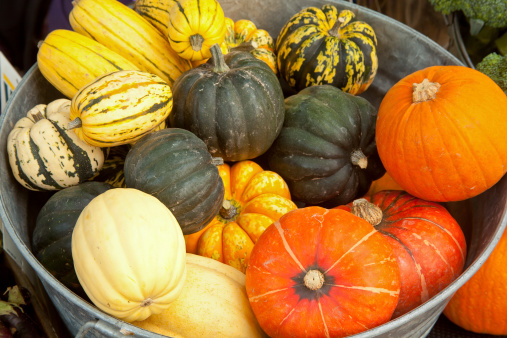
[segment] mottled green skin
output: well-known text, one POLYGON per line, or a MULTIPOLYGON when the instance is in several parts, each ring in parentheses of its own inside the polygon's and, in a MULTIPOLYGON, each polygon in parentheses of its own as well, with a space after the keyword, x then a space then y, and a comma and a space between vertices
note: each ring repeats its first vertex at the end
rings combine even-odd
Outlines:
POLYGON ((321 9, 314 7, 305 8, 291 18, 283 27, 276 41, 277 64, 280 76, 287 82, 289 86, 298 91, 310 86, 316 85, 329 84, 341 89, 346 92, 357 95, 364 91, 370 86, 376 75, 378 67, 377 48, 377 41, 373 28, 366 23, 355 20, 355 14, 347 9, 338 13, 336 8, 331 5, 324 5, 321 9), (339 23, 343 21, 338 29, 335 25, 339 23))
POLYGON ((280 134, 268 152, 268 161, 270 168, 281 175, 288 183, 293 199, 311 205, 320 205, 331 207, 348 203, 367 191, 372 181, 382 176, 385 172, 377 153, 375 138, 375 126, 377 111, 367 100, 344 92, 337 88, 329 85, 309 87, 285 100, 286 112, 284 125, 280 134), (369 163, 364 170, 351 162, 351 153, 359 148, 367 158, 369 163))
POLYGON ((225 62, 229 69, 223 72, 214 72, 214 62, 213 57, 205 64, 186 72, 177 79, 172 88, 173 92, 173 109, 169 117, 170 126, 190 130, 205 142, 212 156, 222 157, 226 161, 237 161, 255 158, 267 151, 278 134, 282 126, 284 117, 284 99, 282 89, 277 77, 265 62, 256 58, 248 52, 233 51, 224 56, 225 62))
POLYGON ((126 156, 124 167, 125 181, 127 188, 136 188, 157 198, 170 209, 177 220, 185 235, 199 231, 215 217, 222 205, 225 192, 223 183, 216 165, 212 163, 212 157, 203 141, 189 131, 178 128, 166 128, 149 134, 134 144, 126 156))
POLYGON ((33 232, 32 243, 33 253, 42 265, 57 279, 71 290, 83 296, 84 292, 79 283, 74 268, 71 249, 71 238, 74 227, 81 212, 93 198, 114 187, 109 184, 101 182, 85 182, 75 186, 69 187, 59 191, 51 196, 41 209, 37 217, 36 224, 33 232))

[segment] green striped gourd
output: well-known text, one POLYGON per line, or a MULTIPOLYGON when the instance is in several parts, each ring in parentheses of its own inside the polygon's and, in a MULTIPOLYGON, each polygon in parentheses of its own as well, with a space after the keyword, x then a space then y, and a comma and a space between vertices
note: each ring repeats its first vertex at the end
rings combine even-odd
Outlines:
POLYGON ((185 71, 191 69, 190 62, 181 58, 171 47, 167 38, 145 19, 134 10, 115 0, 76 0, 69 16, 70 24, 74 30, 99 42, 127 59, 137 66, 140 70, 158 75, 171 86, 175 79, 185 71))
POLYGON ((150 73, 132 70, 126 70, 111 73, 97 79, 83 88, 73 97, 71 107, 71 115, 72 123, 68 126, 74 130, 78 137, 90 144, 101 147, 112 147, 135 142, 145 135, 155 130, 169 115, 172 110, 173 103, 172 92, 168 84, 158 76, 150 73))
POLYGON ((321 9, 314 7, 305 8, 291 18, 283 27, 277 39, 276 45, 277 55, 277 63, 280 75, 294 90, 299 91, 307 87, 315 85, 330 84, 354 95, 360 94, 370 86, 376 74, 378 66, 376 36, 372 27, 364 22, 356 21, 354 13, 348 10, 343 10, 338 13, 337 9, 331 5, 324 5, 321 9))
POLYGON ((67 130, 67 126, 70 121, 70 99, 58 99, 46 105, 40 104, 31 109, 26 116, 17 121, 8 136, 7 149, 10 165, 15 179, 29 190, 42 191, 59 190, 67 187, 74 186, 94 176, 102 167, 105 157, 105 150, 95 146, 90 145, 78 138, 74 132, 67 130))
POLYGON ((60 29, 50 32, 44 40, 39 45, 39 49, 37 55, 38 66, 43 76, 57 89, 63 94, 70 99, 77 93, 77 91, 98 77, 114 71, 123 70, 138 70, 139 68, 129 61, 115 52, 112 51, 100 43, 81 34, 68 30, 60 29))

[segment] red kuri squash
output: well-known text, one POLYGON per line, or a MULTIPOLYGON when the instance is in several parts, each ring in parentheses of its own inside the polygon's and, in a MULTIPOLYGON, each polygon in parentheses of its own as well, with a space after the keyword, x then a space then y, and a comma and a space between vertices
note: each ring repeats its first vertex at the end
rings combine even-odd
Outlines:
POLYGON ((392 249, 387 240, 366 221, 344 210, 330 210, 320 207, 312 206, 291 211, 267 228, 254 246, 246 272, 246 288, 250 303, 260 325, 270 337, 293 337, 297 335, 316 337, 343 337, 364 331, 384 323, 390 319, 398 301, 400 282, 399 270, 392 249))
POLYGON ((382 191, 337 208, 351 211, 352 213, 368 220, 389 242, 392 246, 400 268, 401 284, 400 298, 393 317, 398 317, 420 305, 443 289, 460 275, 464 267, 466 252, 466 244, 464 235, 458 223, 444 207, 434 202, 430 202, 414 197, 404 191, 382 191))
POLYGON ((407 76, 394 85, 385 95, 379 108, 376 129, 376 138, 378 153, 387 171, 398 184, 411 194, 422 199, 440 202, 464 200, 480 194, 495 184, 507 171, 507 138, 504 133, 507 123, 507 96, 495 82, 487 76, 476 70, 461 66, 433 66, 415 72, 407 76))

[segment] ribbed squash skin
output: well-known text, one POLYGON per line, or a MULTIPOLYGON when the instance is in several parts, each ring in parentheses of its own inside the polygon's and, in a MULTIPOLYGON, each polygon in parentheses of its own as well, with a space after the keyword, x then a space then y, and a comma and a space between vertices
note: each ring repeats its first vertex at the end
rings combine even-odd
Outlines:
POLYGON ((127 187, 141 190, 156 197, 169 208, 178 221, 185 235, 199 231, 215 217, 221 207, 224 196, 224 185, 215 164, 203 141, 189 131, 176 128, 167 128, 162 130, 153 132, 135 143, 127 155, 124 167, 125 180, 127 187))
POLYGON ((112 72, 122 70, 138 70, 138 67, 123 57, 109 49, 100 43, 83 35, 69 30, 59 29, 50 32, 38 48, 37 59, 38 66, 43 76, 57 89, 63 94, 70 99, 76 94, 78 90, 97 78, 112 72))
POLYGON ((148 21, 161 32, 164 36, 168 36, 169 13, 170 9, 176 2, 175 0, 136 0, 134 4, 134 10, 138 13, 148 21))
POLYGON ((132 324, 141 328, 173 338, 199 337, 242 338, 267 337, 260 327, 250 306, 245 287, 245 275, 232 267, 209 258, 187 253, 187 276, 184 288, 180 296, 162 313, 154 315, 143 321, 133 322, 132 324))
POLYGON ((276 41, 277 59, 280 76, 287 82, 289 86, 299 91, 304 88, 315 85, 330 84, 354 95, 359 94, 367 89, 372 82, 376 74, 378 66, 378 60, 376 52, 377 41, 373 28, 366 23, 354 20, 355 14, 348 10, 343 10, 339 13, 333 5, 324 5, 321 9, 314 7, 308 7, 293 16, 283 27, 276 41), (332 31, 333 26, 338 23, 343 20, 337 34, 332 31))
POLYGON ((248 52, 232 51, 221 59, 217 54, 206 63, 183 74, 174 84, 173 91, 175 100, 172 114, 169 116, 170 126, 187 129, 194 133, 206 143, 210 152, 214 156, 221 157, 226 161, 238 161, 255 158, 266 152, 279 133, 283 123, 284 115, 283 93, 277 77, 265 62, 259 60, 248 52), (221 64, 216 67, 215 61, 221 64))
POLYGON ((225 18, 222 8, 217 0, 178 0, 174 6, 170 6, 169 13, 169 19, 167 36, 170 44, 174 51, 178 53, 182 58, 193 61, 197 61, 207 59, 211 57, 209 48, 216 43, 221 44, 224 40, 226 31, 225 18))
POLYGON ((113 51, 123 56, 137 66, 141 70, 158 75, 171 86, 176 78, 191 67, 189 61, 182 59, 172 49, 166 37, 134 10, 115 0, 77 0, 69 16, 70 24, 74 30, 99 42, 113 51))
POLYGON ((80 295, 85 295, 84 291, 80 285, 75 272, 71 249, 71 238, 74 227, 81 212, 92 199, 113 187, 109 184, 101 182, 85 182, 78 185, 61 190, 52 195, 44 205, 38 214, 32 238, 32 249, 34 254, 41 264, 57 279, 74 292, 80 295))
POLYGON ((382 176, 385 172, 376 149, 375 134, 376 110, 367 100, 344 92, 330 85, 308 87, 285 100, 285 119, 283 128, 268 153, 269 167, 283 177, 289 186, 293 199, 312 205, 318 204, 333 206, 350 202, 355 198, 366 193, 372 181, 382 176), (357 161, 358 150, 364 155, 363 160, 357 161))
POLYGON ((166 309, 180 295, 185 283, 186 271, 184 238, 177 221, 169 210, 158 200, 152 196, 135 189, 123 188, 116 188, 108 190, 92 199, 80 214, 72 234, 72 256, 77 276, 81 285, 92 302, 101 310, 117 318, 128 322, 145 319, 166 309))
POLYGON ((165 121, 172 109, 172 92, 168 84, 157 75, 138 71, 118 71, 99 78, 81 89, 72 99, 71 112, 71 119, 80 118, 81 126, 73 130, 82 139, 90 144, 105 147, 117 146, 134 142, 152 131, 165 121))
POLYGON ((29 111, 26 116, 17 121, 8 136, 7 143, 7 149, 10 165, 14 176, 18 182, 28 189, 37 191, 52 190, 57 190, 76 185, 87 180, 95 175, 101 168, 105 159, 106 151, 99 147, 93 146, 79 139, 74 132, 67 130, 67 126, 70 121, 70 100, 60 99, 51 102, 47 106, 42 104, 36 106, 29 111))

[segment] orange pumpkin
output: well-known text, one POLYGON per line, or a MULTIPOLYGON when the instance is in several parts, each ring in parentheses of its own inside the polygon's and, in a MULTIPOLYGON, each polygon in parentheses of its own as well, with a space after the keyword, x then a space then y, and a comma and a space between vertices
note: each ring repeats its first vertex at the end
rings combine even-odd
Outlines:
POLYGON ((400 280, 399 269, 391 247, 388 242, 370 223, 346 211, 336 209, 328 210, 321 207, 312 206, 291 211, 267 228, 254 246, 246 272, 246 290, 254 313, 263 330, 271 337, 293 337, 296 332, 302 336, 313 337, 342 337, 355 334, 372 328, 389 321, 398 301, 400 289, 400 280))
POLYGON ((506 267, 507 247, 507 231, 505 231, 493 251, 485 262, 475 274, 456 292, 447 305, 443 312, 445 316, 458 326, 470 331, 483 334, 500 335, 507 335, 507 271, 506 267))
POLYGON ((390 190, 403 190, 403 188, 386 172, 382 177, 372 182, 368 191, 365 196, 370 196, 376 193, 376 192, 390 190))
POLYGON ((263 167, 252 161, 246 160, 235 163, 231 168, 228 164, 218 166, 219 172, 224 184, 225 190, 224 203, 219 213, 212 222, 199 232, 185 236, 186 248, 187 252, 215 259, 232 266, 245 273, 252 248, 259 237, 267 227, 286 213, 297 208, 296 204, 291 201, 291 196, 286 182, 275 172, 261 169, 263 167))
POLYGON ((423 200, 415 197, 403 191, 392 190, 379 192, 354 201, 346 205, 336 207, 351 212, 366 219, 374 225, 375 229, 381 233, 391 245, 400 269, 401 283, 400 297, 393 318, 398 317, 412 310, 428 300, 446 287, 460 275, 464 267, 466 255, 466 243, 464 234, 458 223, 444 207, 437 203, 423 200))
POLYGON ((495 184, 507 171, 507 138, 504 133, 507 122, 507 96, 493 80, 476 70, 461 66, 433 66, 415 72, 407 76, 394 85, 385 95, 379 108, 376 129, 376 138, 378 153, 387 171, 404 190, 419 198, 434 201, 456 201, 470 198, 483 192, 495 184))

